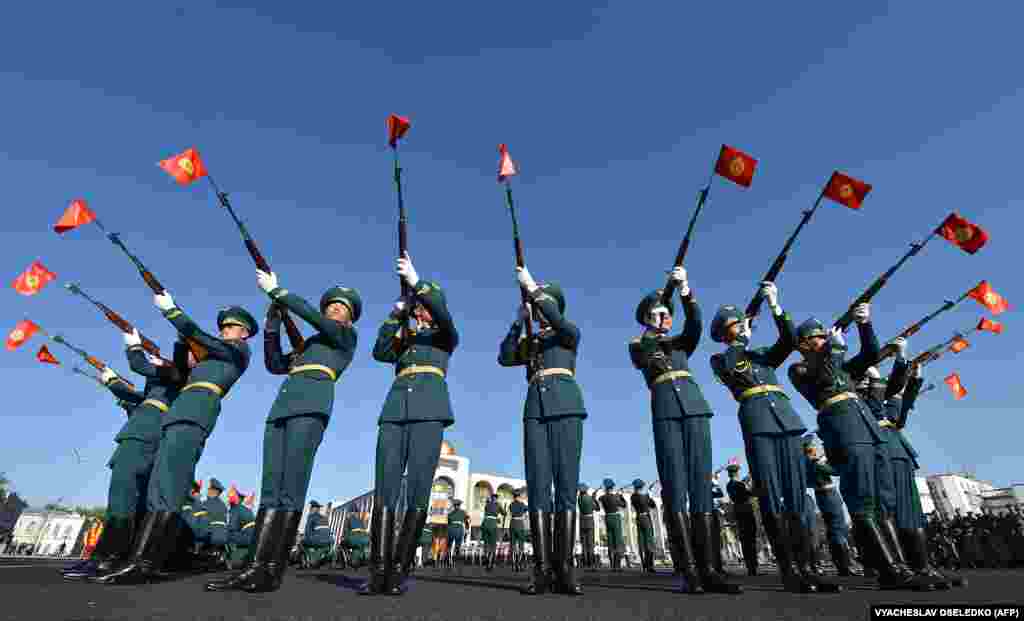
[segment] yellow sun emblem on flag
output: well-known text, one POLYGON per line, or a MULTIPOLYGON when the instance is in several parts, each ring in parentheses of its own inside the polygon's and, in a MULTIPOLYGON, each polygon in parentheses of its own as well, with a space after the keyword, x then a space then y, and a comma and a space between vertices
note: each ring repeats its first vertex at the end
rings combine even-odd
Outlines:
POLYGON ((742 157, 737 156, 732 159, 729 165, 729 169, 730 173, 734 176, 738 176, 742 175, 745 171, 746 166, 744 161, 742 157))
POLYGON ((25 277, 25 283, 27 287, 32 289, 36 288, 39 284, 39 278, 34 274, 29 273, 25 277))
POLYGON ((960 242, 964 242, 968 241, 973 238, 974 232, 972 228, 967 226, 960 226, 955 231, 955 235, 956 239, 960 242))
POLYGON ((15 329, 10 336, 13 341, 20 341, 24 340, 25 334, 21 329, 15 329))
POLYGON ((194 165, 190 157, 182 157, 178 159, 177 164, 178 168, 180 169, 190 176, 192 176, 195 174, 195 170, 194 165))
POLYGON ((999 300, 998 296, 992 291, 987 291, 984 296, 986 302, 992 305, 996 305, 999 300))
POLYGON ((849 184, 843 184, 839 189, 839 196, 844 199, 850 198, 853 194, 853 187, 849 184))

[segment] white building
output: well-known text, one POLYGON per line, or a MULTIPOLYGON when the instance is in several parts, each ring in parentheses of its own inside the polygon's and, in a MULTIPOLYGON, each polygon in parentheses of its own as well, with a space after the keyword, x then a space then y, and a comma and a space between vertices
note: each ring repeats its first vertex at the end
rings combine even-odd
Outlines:
POLYGON ((1011 507, 1015 506, 1024 508, 1024 484, 1014 484, 1009 487, 1003 488, 997 488, 983 493, 982 498, 982 507, 987 511, 996 515, 1001 515, 1009 512, 1011 507))
POLYGON ((994 490, 991 482, 979 480, 968 474, 960 474, 946 473, 926 477, 928 485, 931 492, 931 497, 936 509, 943 518, 950 519, 955 516, 957 510, 965 515, 971 512, 980 513, 984 493, 994 490))
POLYGON ((937 509, 931 493, 928 483, 927 478, 923 476, 916 476, 915 480, 921 503, 922 512, 926 515, 930 515, 937 509))
POLYGON ((16 523, 13 534, 13 544, 16 548, 26 544, 32 546, 33 554, 52 555, 60 553, 62 544, 64 553, 69 554, 74 547, 86 518, 76 513, 57 512, 35 509, 30 509, 23 512, 16 523))

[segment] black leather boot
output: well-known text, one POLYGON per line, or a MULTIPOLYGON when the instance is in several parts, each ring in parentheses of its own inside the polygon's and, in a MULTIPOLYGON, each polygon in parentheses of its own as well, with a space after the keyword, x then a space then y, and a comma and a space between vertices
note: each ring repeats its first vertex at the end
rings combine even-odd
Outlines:
MULTIPOLYGON (((362 584, 358 592, 362 595, 375 595, 383 593, 387 586, 384 580, 385 575, 382 570, 383 562, 383 511, 378 502, 375 502, 371 517, 370 534, 370 555, 367 563, 369 574, 368 580, 362 584)), ((446 551, 449 555, 451 550, 446 551)))
POLYGON ((417 540, 425 522, 426 516, 426 510, 410 510, 405 512, 394 555, 394 564, 395 568, 387 587, 387 594, 398 596, 403 595, 407 589, 406 580, 410 576, 414 562, 414 557, 417 540))
POLYGON ((558 552, 555 562, 558 569, 557 573, 560 587, 559 591, 568 595, 580 595, 584 592, 576 579, 574 561, 574 550, 576 519, 576 511, 563 511, 556 514, 556 533, 558 533, 559 540, 555 545, 558 552))
POLYGON ((795 513, 787 514, 790 539, 793 552, 794 565, 802 580, 814 586, 817 592, 826 593, 837 593, 842 591, 841 586, 814 573, 811 566, 811 559, 813 558, 812 533, 805 527, 800 515, 795 513))
POLYGON ((793 593, 817 593, 817 587, 812 583, 804 579, 797 569, 794 557, 794 547, 788 521, 780 514, 762 513, 762 519, 774 553, 779 574, 785 591, 793 593))
POLYGON ((711 513, 692 514, 697 568, 701 578, 701 582, 705 591, 711 593, 738 594, 743 592, 740 585, 728 582, 727 576, 718 572, 715 567, 715 560, 713 524, 711 513))
POLYGON ((112 572, 127 564, 130 560, 133 548, 133 533, 135 522, 134 517, 124 518, 109 517, 105 525, 99 541, 93 552, 91 562, 84 564, 76 569, 65 571, 63 575, 65 580, 77 581, 112 572))
POLYGON ((551 585, 551 562, 549 545, 551 532, 550 527, 550 514, 542 511, 530 511, 529 516, 530 529, 533 546, 533 571, 530 583, 521 590, 521 594, 534 595, 547 593, 551 585))
POLYGON ((115 571, 89 578, 90 582, 101 584, 130 585, 144 584, 157 581, 162 577, 158 572, 170 551, 171 546, 176 540, 178 529, 178 517, 175 512, 152 512, 147 515, 134 546, 129 563, 115 571))
POLYGON ((269 509, 260 506, 257 514, 254 529, 254 540, 255 550, 252 561, 241 571, 224 579, 208 582, 204 587, 206 591, 242 590, 245 586, 256 580, 258 575, 265 571, 264 563, 269 551, 275 531, 274 521, 278 519, 281 514, 273 508, 269 509))
POLYGON ((830 552, 834 563, 837 569, 837 576, 848 577, 855 576, 859 577, 864 575, 862 571, 853 566, 850 550, 847 544, 842 544, 830 543, 830 552))
POLYGON ((918 576, 904 564, 900 563, 889 545, 881 529, 872 516, 865 514, 854 515, 854 531, 858 546, 863 552, 866 562, 878 571, 878 582, 881 589, 891 590, 935 591, 935 587, 932 580, 918 576))
POLYGON ((301 520, 302 511, 279 511, 280 515, 274 522, 276 528, 275 535, 264 572, 259 576, 260 580, 255 580, 243 587, 246 592, 255 593, 272 592, 279 589, 283 580, 283 576, 287 569, 291 550, 296 542, 298 525, 301 520))
MULTIPOLYGON (((724 564, 722 552, 722 526, 719 512, 716 510, 712 512, 712 518, 714 558, 714 566, 716 571, 722 575, 728 575, 724 568, 724 564)), ((653 573, 653 559, 651 559, 651 570, 653 573)))
POLYGON ((946 590, 950 588, 950 582, 930 564, 928 557, 928 546, 927 535, 923 528, 916 529, 900 529, 898 533, 904 545, 904 550, 908 557, 908 565, 919 575, 929 577, 935 582, 936 590, 946 590))
POLYGON ((670 535, 670 543, 673 547, 673 557, 683 578, 682 593, 695 594, 701 594, 705 592, 697 569, 696 558, 692 541, 691 528, 687 513, 675 512, 667 515, 667 524, 670 535))

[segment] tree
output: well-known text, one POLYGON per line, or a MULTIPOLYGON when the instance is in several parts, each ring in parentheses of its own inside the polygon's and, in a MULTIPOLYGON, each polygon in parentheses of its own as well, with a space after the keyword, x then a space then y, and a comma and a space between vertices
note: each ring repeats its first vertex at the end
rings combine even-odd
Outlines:
POLYGON ((44 510, 54 512, 72 512, 71 508, 60 504, 54 503, 49 503, 44 506, 44 510))
POLYGON ((91 520, 102 520, 106 514, 106 507, 100 506, 89 507, 83 506, 76 506, 73 511, 91 520))
POLYGON ((11 481, 6 477, 6 473, 0 472, 0 502, 5 502, 8 492, 8 487, 11 481))

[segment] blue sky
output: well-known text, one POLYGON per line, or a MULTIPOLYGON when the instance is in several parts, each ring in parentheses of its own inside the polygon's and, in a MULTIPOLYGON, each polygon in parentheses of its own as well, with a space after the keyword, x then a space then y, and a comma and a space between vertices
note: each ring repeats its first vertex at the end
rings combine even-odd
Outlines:
MULTIPOLYGON (((121 337, 93 308, 60 288, 71 280, 116 309, 165 348, 174 336, 132 266, 92 225, 59 238, 50 229, 70 199, 84 196, 110 229, 117 230, 189 313, 211 330, 217 308, 238 302, 262 318, 267 303, 236 231, 205 182, 182 189, 155 166, 158 159, 197 146, 287 288, 314 299, 336 282, 359 288, 365 301, 358 355, 339 383, 334 415, 319 452, 308 497, 323 501, 358 494, 371 486, 376 420, 393 372, 370 358, 371 343, 399 288, 393 273, 396 211, 383 121, 392 112, 410 116, 414 125, 402 147, 412 256, 421 276, 442 282, 463 337, 449 374, 457 422, 445 435, 477 470, 521 476, 522 371, 497 367, 496 352, 518 305, 509 221, 496 181, 497 143, 507 142, 523 173, 514 181, 528 265, 538 279, 561 281, 583 336, 577 373, 590 411, 584 434, 583 481, 651 479, 655 473, 647 389, 627 358, 626 342, 639 331, 632 317, 638 298, 661 283, 722 142, 761 160, 749 191, 716 178, 686 265, 707 321, 721 303, 743 304, 834 168, 875 185, 860 212, 826 202, 802 234, 778 282, 782 304, 797 318, 835 319, 858 293, 954 209, 988 229, 993 241, 974 257, 937 238, 899 273, 874 301, 875 323, 883 340, 985 277, 1013 304, 1023 299, 1018 271, 1022 199, 1017 175, 1024 89, 1018 72, 1020 7, 989 9, 866 3, 704 9, 624 2, 588 9, 522 1, 505 8, 408 4, 359 9, 322 6, 254 8, 231 2, 114 7, 42 2, 19 6, 0 26, 0 90, 4 95, 0 155, 6 207, 0 259, 11 279, 38 257, 60 278, 32 299, 6 289, 1 319, 7 331, 25 314, 127 373, 121 337)), ((68 371, 34 362, 40 338, 0 358, 6 389, 0 467, 29 501, 104 502, 113 437, 124 419, 107 392, 68 371)), ((926 369, 939 388, 923 397, 909 431, 928 473, 969 467, 1000 485, 1023 480, 1016 364, 1021 342, 1013 310, 1002 315, 1004 335, 978 334, 969 350, 926 369), (958 370, 970 395, 957 403, 941 382, 958 370)), ((263 422, 281 381, 262 369, 262 340, 256 339, 254 364, 228 397, 196 475, 258 488, 263 422)), ((735 403, 711 375, 707 358, 718 350, 706 333, 691 363, 716 413, 712 426, 716 464, 743 453, 735 403)), ((975 323, 986 311, 968 300, 911 339, 911 351, 924 349, 975 323)), ((815 427, 811 407, 795 398, 804 421, 815 427)), ((754 344, 775 339, 769 321, 754 344)), ((67 364, 74 358, 55 345, 53 352, 67 364)))

